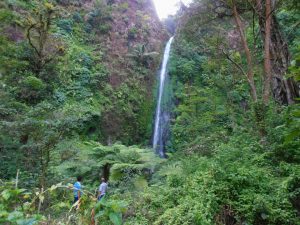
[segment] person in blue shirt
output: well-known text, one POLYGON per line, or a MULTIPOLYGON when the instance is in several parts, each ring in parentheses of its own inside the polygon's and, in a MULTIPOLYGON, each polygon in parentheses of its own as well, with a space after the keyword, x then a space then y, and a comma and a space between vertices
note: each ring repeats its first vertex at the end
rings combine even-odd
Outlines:
POLYGON ((80 176, 77 177, 77 182, 74 183, 73 187, 74 199, 74 203, 75 203, 79 200, 80 200, 82 194, 81 189, 82 191, 82 183, 81 185, 82 177, 80 176))

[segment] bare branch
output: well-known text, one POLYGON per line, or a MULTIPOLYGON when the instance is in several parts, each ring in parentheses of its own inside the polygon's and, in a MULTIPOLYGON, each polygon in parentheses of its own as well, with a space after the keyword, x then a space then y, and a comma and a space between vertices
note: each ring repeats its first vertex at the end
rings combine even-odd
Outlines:
POLYGON ((35 28, 36 24, 32 24, 27 30, 27 32, 26 36, 28 40, 29 44, 34 50, 37 54, 39 57, 40 55, 40 53, 36 46, 34 45, 31 39, 31 30, 35 28))
POLYGON ((247 74, 246 73, 241 66, 230 57, 230 55, 225 52, 224 49, 221 49, 222 52, 227 59, 237 67, 235 68, 238 68, 242 73, 244 75, 247 77, 247 74))

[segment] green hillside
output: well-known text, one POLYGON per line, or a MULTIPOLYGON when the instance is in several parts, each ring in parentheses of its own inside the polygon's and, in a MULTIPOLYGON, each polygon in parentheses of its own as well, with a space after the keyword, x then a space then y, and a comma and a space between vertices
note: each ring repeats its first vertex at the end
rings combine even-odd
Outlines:
POLYGON ((299 106, 300 86, 299 64, 300 60, 300 6, 298 1, 242 0, 195 0, 188 6, 181 4, 177 14, 159 21, 152 0, 2 0, 0 6, 0 224, 9 225, 74 225, 120 225, 300 225, 300 110, 299 106), (151 147, 159 85, 159 75, 166 41, 174 36, 167 68, 168 74, 161 107, 169 112, 168 116, 162 115, 167 122, 168 133, 163 141, 166 158, 160 158, 151 147), (82 190, 79 202, 73 203, 74 185, 78 176, 82 177, 82 190), (102 177, 108 182, 107 192, 101 200, 97 202, 97 192, 102 177))

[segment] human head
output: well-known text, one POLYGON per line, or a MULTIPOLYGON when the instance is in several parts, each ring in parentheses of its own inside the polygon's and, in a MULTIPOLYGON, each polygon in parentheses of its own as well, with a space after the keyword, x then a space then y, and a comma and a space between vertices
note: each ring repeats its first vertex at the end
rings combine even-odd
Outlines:
POLYGON ((105 182, 105 178, 103 176, 101 179, 102 182, 105 182))
POLYGON ((77 181, 80 182, 82 181, 82 176, 77 176, 77 181))

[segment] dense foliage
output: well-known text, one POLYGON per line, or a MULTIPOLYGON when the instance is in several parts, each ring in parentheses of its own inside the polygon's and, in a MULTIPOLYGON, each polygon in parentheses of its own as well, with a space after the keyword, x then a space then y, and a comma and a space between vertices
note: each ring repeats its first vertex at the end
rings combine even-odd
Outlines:
MULTIPOLYGON (((131 46, 133 40, 139 40, 139 34, 147 35, 146 16, 138 12, 141 24, 129 29, 127 34, 129 52, 122 68, 112 68, 117 64, 110 52, 110 47, 102 44, 111 30, 113 17, 118 13, 125 14, 129 6, 126 1, 120 4, 110 1, 96 1, 91 9, 84 1, 29 1, 9 0, 0 3, 0 119, 0 224, 91 224, 94 217, 98 224, 210 225, 214 224, 299 225, 300 205, 300 108, 296 98, 294 104, 283 104, 272 96, 267 104, 263 100, 264 78, 264 41, 257 12, 242 1, 216 1, 197 0, 187 9, 182 9, 177 17, 166 21, 173 32, 176 19, 178 25, 169 63, 170 85, 165 95, 174 102, 171 123, 170 139, 167 146, 167 159, 161 159, 147 148, 151 134, 152 120, 154 112, 152 94, 155 90, 151 76, 151 70, 158 54, 149 47, 151 43, 139 43, 131 46), (254 80, 258 94, 257 102, 252 99, 246 73, 248 64, 234 20, 231 6, 235 3, 244 23, 245 36, 250 47, 253 64, 254 80), (73 204, 72 185, 77 175, 83 176, 83 196, 79 205, 73 204), (108 195, 100 201, 96 200, 96 190, 99 184, 99 175, 109 180, 108 195), (123 75, 116 86, 114 69, 123 75)), ((300 7, 297 1, 277 4, 274 14, 282 35, 289 46, 290 66, 284 77, 300 82, 299 71, 299 14, 300 7)), ((136 1, 140 8, 145 1, 136 1)))

